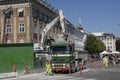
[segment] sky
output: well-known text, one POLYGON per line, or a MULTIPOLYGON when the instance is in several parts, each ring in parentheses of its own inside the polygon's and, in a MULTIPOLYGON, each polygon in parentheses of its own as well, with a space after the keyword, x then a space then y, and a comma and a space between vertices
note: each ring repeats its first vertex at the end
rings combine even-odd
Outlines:
POLYGON ((64 15, 66 19, 70 21, 72 24, 77 26, 79 22, 79 19, 81 19, 82 23, 82 25, 85 31, 90 32, 104 32, 108 33, 113 34, 117 37, 120 37, 120 0, 46 0, 47 2, 48 3, 55 7, 55 8, 59 10, 63 10, 64 15))

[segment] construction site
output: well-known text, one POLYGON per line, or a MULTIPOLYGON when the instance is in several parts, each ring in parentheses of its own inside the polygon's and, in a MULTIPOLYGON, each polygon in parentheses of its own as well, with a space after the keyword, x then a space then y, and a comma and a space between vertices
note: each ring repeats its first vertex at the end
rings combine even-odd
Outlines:
POLYGON ((80 54, 87 53, 84 49, 84 43, 86 38, 86 34, 83 29, 81 25, 76 27, 65 18, 63 13, 62 11, 55 8, 49 4, 44 0, 7 0, 0 1, 0 50, 1 57, 0 60, 0 64, 3 66, 0 66, 0 73, 6 72, 10 72, 14 71, 23 72, 26 68, 30 70, 31 72, 35 69, 41 69, 41 70, 45 69, 45 64, 47 60, 46 56, 51 51, 48 49, 52 49, 54 51, 53 47, 57 47, 61 46, 66 47, 68 53, 64 52, 57 54, 57 57, 55 57, 55 55, 52 55, 57 53, 52 51, 51 56, 59 60, 59 58, 56 58, 61 56, 60 60, 64 60, 68 62, 66 64, 62 63, 58 65, 59 62, 57 63, 52 64, 54 68, 54 70, 58 68, 60 66, 61 70, 63 70, 63 66, 64 67, 67 66, 64 70, 71 70, 74 72, 78 67, 81 62, 81 58, 85 59, 88 58, 88 55, 82 55, 80 58, 80 54), (53 42, 56 42, 60 40, 64 41, 62 42, 66 44, 62 45, 59 45, 58 46, 59 42, 52 45, 53 42), (69 55, 68 60, 64 59, 69 55), (62 58, 62 55, 60 54, 64 54, 64 57, 62 58), (74 66, 69 66, 67 65, 70 65, 69 64, 74 66), (37 47, 37 51, 36 49, 35 47, 37 47), (74 61, 71 63, 69 62, 74 61), (57 46, 54 45, 57 44, 57 45, 57 46), (76 68, 73 67, 76 66, 76 68))

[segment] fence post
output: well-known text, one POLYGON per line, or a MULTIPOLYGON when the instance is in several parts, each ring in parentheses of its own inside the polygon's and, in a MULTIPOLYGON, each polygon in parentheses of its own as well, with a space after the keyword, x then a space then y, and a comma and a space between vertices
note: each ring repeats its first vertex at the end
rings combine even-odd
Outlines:
POLYGON ((92 62, 90 62, 90 71, 92 71, 92 66, 93 68, 92 62))

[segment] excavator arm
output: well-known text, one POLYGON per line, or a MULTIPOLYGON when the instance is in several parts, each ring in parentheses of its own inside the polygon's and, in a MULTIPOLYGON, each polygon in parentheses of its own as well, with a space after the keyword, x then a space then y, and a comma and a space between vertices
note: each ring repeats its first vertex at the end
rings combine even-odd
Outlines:
POLYGON ((45 42, 45 39, 47 34, 52 27, 58 22, 59 18, 60 17, 56 17, 52 22, 46 25, 46 26, 42 32, 41 42, 41 46, 44 46, 45 42))
POLYGON ((64 16, 62 10, 59 11, 59 16, 54 19, 53 21, 46 25, 46 26, 42 32, 41 42, 41 46, 44 46, 45 42, 44 43, 45 39, 45 38, 50 29, 59 21, 60 21, 60 24, 62 28, 62 32, 65 33, 65 25, 64 27, 65 23, 64 25, 65 20, 64 22, 64 16))
MULTIPOLYGON (((65 21, 64 16, 62 10, 59 10, 59 16, 58 16, 48 24, 46 26, 43 30, 42 32, 41 41, 39 44, 36 45, 39 46, 40 49, 38 50, 43 50, 44 47, 46 47, 45 44, 46 36, 47 34, 54 25, 59 21, 60 21, 60 23, 62 30, 63 35, 65 32, 65 23, 64 19, 65 21)), ((35 47, 35 44, 34 45, 35 47)))

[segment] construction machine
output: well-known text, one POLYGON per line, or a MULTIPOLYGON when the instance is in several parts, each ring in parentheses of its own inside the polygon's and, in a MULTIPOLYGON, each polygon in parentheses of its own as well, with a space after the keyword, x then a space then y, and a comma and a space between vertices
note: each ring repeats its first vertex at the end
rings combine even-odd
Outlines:
MULTIPOLYGON (((81 49, 81 45, 83 49, 84 46, 78 43, 82 43, 80 41, 80 37, 77 37, 75 33, 76 32, 75 30, 77 29, 73 28, 72 27, 72 32, 75 32, 71 34, 69 31, 68 33, 66 29, 70 27, 68 26, 66 26, 65 20, 62 10, 59 11, 59 16, 58 16, 52 21, 48 24, 46 26, 43 30, 42 33, 41 41, 40 45, 39 43, 33 45, 36 46, 37 44, 37 47, 34 47, 35 52, 37 50, 38 52, 38 50, 42 52, 44 55, 44 51, 47 51, 46 58, 46 59, 51 61, 52 62, 51 66, 52 64, 52 72, 60 71, 64 72, 65 71, 74 72, 80 70, 80 67, 79 67, 81 63, 82 60, 79 55, 81 49), (52 44, 48 46, 49 45, 45 45, 45 40, 47 39, 46 36, 47 34, 50 30, 59 20, 60 22, 60 24, 62 29, 62 33, 57 35, 54 39, 54 43, 53 41, 52 44)), ((39 56, 38 54, 37 57, 39 56)))

